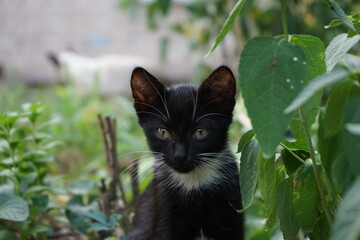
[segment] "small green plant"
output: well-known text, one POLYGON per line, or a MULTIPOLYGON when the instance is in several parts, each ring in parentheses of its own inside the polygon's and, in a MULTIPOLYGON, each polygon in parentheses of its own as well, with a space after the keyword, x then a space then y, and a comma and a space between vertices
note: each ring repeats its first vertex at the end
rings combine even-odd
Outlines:
POLYGON ((44 122, 40 120, 43 109, 42 103, 28 103, 23 105, 21 110, 17 112, 11 112, 0 114, 0 217, 1 225, 0 230, 0 234, 10 235, 14 237, 15 233, 21 239, 27 239, 30 237, 36 237, 36 239, 42 239, 42 233, 47 233, 51 231, 51 227, 45 223, 43 217, 51 208, 49 204, 49 197, 48 193, 52 191, 52 186, 46 182, 47 168, 49 163, 55 161, 50 151, 60 143, 53 140, 51 136, 46 132, 46 128, 54 122, 44 122))
MULTIPOLYGON (((360 235, 359 212, 360 187, 360 58, 346 53, 360 40, 360 13, 355 13, 348 17, 334 0, 325 0, 337 18, 326 27, 328 28, 342 25, 348 28, 348 32, 337 35, 326 48, 319 38, 309 35, 289 35, 286 15, 287 5, 286 0, 280 0, 284 35, 275 37, 256 37, 248 41, 241 54, 239 68, 239 82, 243 99, 253 128, 242 136, 238 148, 241 153, 240 174, 240 182, 244 208, 239 211, 245 211, 250 208, 255 198, 263 200, 263 215, 266 220, 263 233, 253 232, 249 235, 249 239, 270 239, 278 221, 284 239, 310 239, 357 240, 360 235)), ((245 0, 239 0, 230 14, 208 54, 210 54, 224 38, 244 5, 245 0)))

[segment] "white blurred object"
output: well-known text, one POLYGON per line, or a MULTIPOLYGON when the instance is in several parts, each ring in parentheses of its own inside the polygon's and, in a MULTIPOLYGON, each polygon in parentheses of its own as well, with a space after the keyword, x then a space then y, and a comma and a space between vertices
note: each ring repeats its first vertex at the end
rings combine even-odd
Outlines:
POLYGON ((86 94, 98 89, 102 95, 114 95, 131 96, 130 81, 131 74, 134 68, 138 66, 150 69, 153 69, 152 65, 142 57, 135 56, 111 55, 104 55, 94 58, 79 55, 73 52, 65 51, 58 54, 51 54, 50 58, 59 69, 61 78, 65 82, 72 81, 76 90, 80 94, 86 94))

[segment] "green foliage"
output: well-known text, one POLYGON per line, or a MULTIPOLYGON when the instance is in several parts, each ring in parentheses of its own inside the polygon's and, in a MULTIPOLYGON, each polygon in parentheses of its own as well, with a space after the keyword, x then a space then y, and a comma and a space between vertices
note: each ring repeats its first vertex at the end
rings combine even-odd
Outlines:
MULTIPOLYGON (((240 160, 240 183, 245 206, 247 209, 260 192, 268 229, 276 228, 276 219, 278 219, 284 239, 302 239, 306 237, 312 239, 338 239, 342 238, 355 240, 360 237, 359 226, 358 195, 360 168, 360 103, 359 70, 360 58, 346 53, 360 41, 360 32, 357 27, 359 19, 357 12, 348 18, 336 1, 326 1, 339 19, 331 23, 329 28, 343 24, 351 30, 335 37, 326 48, 320 39, 309 35, 288 35, 288 30, 284 29, 285 36, 272 38, 256 37, 247 42, 241 55, 239 67, 239 81, 244 101, 253 129, 245 133, 239 142, 238 151, 242 153, 240 160), (258 146, 250 143, 259 142, 260 152, 259 157, 251 156, 258 152, 258 146), (316 117, 318 115, 318 123, 312 130, 316 117), (338 199, 344 197, 338 208, 338 199), (312 134, 318 136, 315 143, 312 134), (322 108, 320 102, 321 96, 324 103, 322 108), (329 236, 329 229, 333 230, 329 236), (340 68, 335 66, 342 64, 340 68)), ((283 13, 283 27, 287 27, 287 16, 283 13)), ((287 4, 281 4, 284 9, 287 4)), ((220 33, 227 29, 222 29, 220 33)))
POLYGON ((237 16, 238 16, 246 1, 247 0, 242 0, 238 1, 231 11, 222 28, 220 32, 216 38, 210 50, 206 55, 207 56, 209 56, 216 48, 225 37, 229 31, 233 24, 237 16))
POLYGON ((43 110, 43 105, 39 103, 27 104, 22 105, 22 110, 17 112, 11 112, 0 114, 0 181, 2 184, 0 196, 1 210, 0 218, 20 223, 12 225, 5 221, 5 226, 9 225, 8 228, 21 234, 21 238, 26 238, 30 236, 37 236, 42 232, 52 230, 47 227, 42 227, 42 220, 38 218, 40 213, 44 213, 50 210, 48 194, 52 188, 50 184, 46 182, 46 176, 48 164, 54 161, 51 151, 58 144, 45 130, 51 122, 44 122, 40 120, 43 110))

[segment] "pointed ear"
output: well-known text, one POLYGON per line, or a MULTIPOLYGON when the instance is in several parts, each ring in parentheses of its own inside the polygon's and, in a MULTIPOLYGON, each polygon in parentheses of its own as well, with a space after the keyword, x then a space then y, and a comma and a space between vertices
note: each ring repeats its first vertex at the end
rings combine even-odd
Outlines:
POLYGON ((148 108, 148 105, 154 105, 158 104, 162 94, 164 93, 165 87, 152 75, 144 69, 140 67, 138 67, 133 70, 131 78, 131 84, 132 94, 135 102, 134 105, 137 111, 145 109, 143 108, 148 108))
MULTIPOLYGON (((229 68, 225 66, 221 66, 212 72, 210 76, 203 82, 199 88, 199 96, 206 99, 206 101, 211 101, 218 105, 226 104, 230 104, 230 105, 235 103, 236 85, 234 76, 229 68)), ((232 105, 231 111, 233 107, 232 105)))

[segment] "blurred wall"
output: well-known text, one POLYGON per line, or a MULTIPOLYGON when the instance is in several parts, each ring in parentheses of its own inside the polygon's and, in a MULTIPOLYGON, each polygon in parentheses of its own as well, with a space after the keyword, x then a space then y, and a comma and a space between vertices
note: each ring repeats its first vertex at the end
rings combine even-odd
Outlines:
MULTIPOLYGON (((78 54, 96 57, 104 54, 133 55, 143 57, 156 65, 155 70, 166 77, 180 81, 187 80, 198 61, 202 61, 205 52, 190 52, 187 41, 183 37, 171 33, 165 27, 153 32, 147 29, 145 16, 141 13, 132 18, 128 12, 118 9, 115 0, 0 0, 0 65, 7 80, 20 80, 30 84, 45 83, 54 83, 58 80, 55 69, 47 58, 47 52, 59 52, 69 49, 75 50, 78 54), (168 61, 164 64, 159 60, 160 48, 159 50, 160 39, 167 35, 170 39, 168 61)), ((171 14, 173 19, 180 20, 186 16, 182 5, 174 5, 171 14)), ((221 64, 221 59, 215 55, 209 61, 213 61, 213 65, 221 64)))

